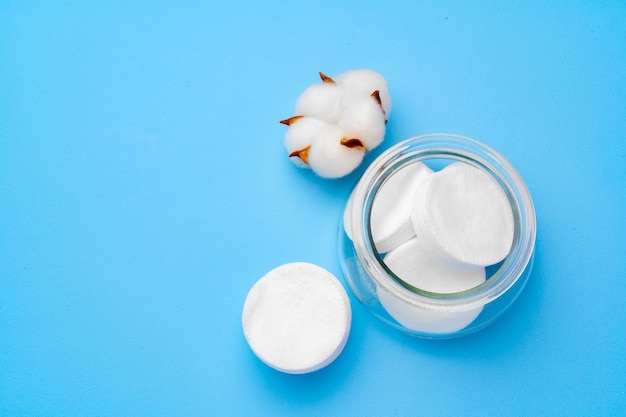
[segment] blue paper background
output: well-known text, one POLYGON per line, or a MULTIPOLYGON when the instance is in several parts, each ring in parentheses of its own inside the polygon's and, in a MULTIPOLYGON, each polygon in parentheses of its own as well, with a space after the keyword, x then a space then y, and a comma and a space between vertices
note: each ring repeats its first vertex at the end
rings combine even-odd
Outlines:
POLYGON ((626 82, 626 5, 623 1, 433 2, 318 1, 301 4, 284 1, 248 2, 170 1, 45 2, 4 0, 0 6, 0 416, 221 416, 334 415, 349 416, 626 415, 626 406, 626 82), (497 149, 519 169, 533 195, 538 219, 535 273, 518 302, 495 324, 475 335, 451 341, 424 341, 399 334, 371 317, 353 298, 353 330, 343 354, 329 367, 307 376, 278 374, 255 358, 241 334, 241 311, 248 289, 267 271, 285 262, 306 261, 325 267, 342 279, 336 256, 336 229, 345 201, 360 172, 340 180, 323 180, 293 166, 284 155, 282 119, 290 116, 298 94, 322 71, 330 75, 357 68, 372 68, 387 77, 394 102, 385 142, 366 161, 399 140, 426 133, 445 132, 470 136, 497 149))

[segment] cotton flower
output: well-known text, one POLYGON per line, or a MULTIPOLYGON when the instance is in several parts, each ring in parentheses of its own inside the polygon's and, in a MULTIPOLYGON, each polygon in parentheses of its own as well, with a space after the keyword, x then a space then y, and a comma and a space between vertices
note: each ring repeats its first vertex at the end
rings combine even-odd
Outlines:
POLYGON ((347 71, 335 77, 335 82, 343 87, 344 93, 347 101, 355 100, 357 101, 378 91, 379 100, 387 119, 391 111, 391 99, 386 80, 377 72, 367 69, 354 70, 347 71))
POLYGON ((386 82, 380 74, 370 70, 354 70, 340 74, 333 78, 319 72, 322 83, 312 85, 305 89, 296 102, 294 116, 280 122, 288 126, 284 142, 290 159, 299 167, 310 168, 321 177, 330 178, 338 178, 347 175, 359 166, 366 152, 375 148, 383 141, 388 117, 391 109, 391 102, 386 82))
POLYGON ((361 145, 361 141, 355 138, 346 138, 340 126, 330 124, 320 130, 319 134, 311 145, 308 152, 308 164, 312 170, 322 177, 327 178, 337 178, 342 177, 348 174, 358 167, 364 158, 364 149, 361 145))
POLYGON ((312 85, 305 89, 298 99, 295 108, 295 114, 298 115, 317 118, 330 123, 336 123, 341 115, 344 108, 344 92, 342 88, 334 82, 330 81, 312 85))
POLYGON ((383 141, 386 129, 385 122, 385 115, 381 110, 381 106, 373 96, 363 97, 358 100, 351 101, 349 106, 346 106, 337 124, 344 130, 346 136, 359 138, 366 149, 374 149, 383 141))
POLYGON ((296 165, 300 167, 308 167, 308 153, 311 145, 321 132, 329 124, 321 120, 313 117, 296 117, 289 121, 289 127, 285 136, 285 145, 289 156, 296 165))

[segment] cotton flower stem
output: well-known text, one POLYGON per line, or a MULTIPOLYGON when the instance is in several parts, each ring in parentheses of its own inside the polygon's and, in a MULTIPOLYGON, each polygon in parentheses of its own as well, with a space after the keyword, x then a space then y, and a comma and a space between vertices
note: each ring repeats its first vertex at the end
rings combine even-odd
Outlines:
POLYGON ((341 139, 340 144, 349 148, 353 148, 360 149, 364 151, 366 150, 365 146, 364 145, 360 139, 356 138, 345 138, 341 139))
POLYGON ((319 72, 319 75, 324 84, 335 84, 335 81, 331 78, 327 76, 321 72, 319 72))
POLYGON ((296 157, 297 157, 302 160, 303 164, 309 165, 308 158, 310 147, 311 146, 308 146, 302 149, 298 150, 297 150, 289 154, 289 158, 296 157))
POLYGON ((295 122, 296 120, 300 119, 305 116, 294 116, 280 121, 279 123, 283 124, 288 126, 295 122))
MULTIPOLYGON (((381 108, 381 109, 386 116, 386 113, 383 107, 382 102, 380 95, 380 91, 379 90, 375 90, 371 95, 377 102, 381 108)), ((386 125, 388 121, 386 117, 385 118, 385 122, 384 120, 385 125, 386 125)))

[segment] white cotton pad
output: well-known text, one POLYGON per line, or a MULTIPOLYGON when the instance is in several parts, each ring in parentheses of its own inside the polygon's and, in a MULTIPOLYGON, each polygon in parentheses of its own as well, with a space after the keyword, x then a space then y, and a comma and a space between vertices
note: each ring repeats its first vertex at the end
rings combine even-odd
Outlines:
POLYGON ((296 262, 283 265, 274 269, 261 278, 249 291, 243 308, 242 323, 244 335, 252 350, 259 359, 272 368, 285 373, 300 374, 316 371, 330 364, 343 350, 349 334, 351 322, 351 310, 348 297, 343 287, 333 274, 318 266, 308 263, 296 262))
POLYGON ((486 266, 498 263, 507 256, 512 245, 514 232, 514 222, 512 209, 505 193, 496 180, 487 173, 467 163, 456 162, 425 179, 415 196, 412 218, 415 231, 423 246, 433 254, 448 262, 472 266, 486 266))
POLYGON ((345 137, 344 132, 338 125, 329 125, 322 130, 316 140, 312 143, 308 153, 308 162, 311 169, 320 176, 326 178, 340 178, 350 173, 359 166, 363 159, 365 152, 363 148, 351 148, 341 144, 343 139, 350 139, 345 137))
POLYGON ((425 333, 430 333, 434 335, 441 334, 449 334, 457 332, 465 328, 473 322, 480 314, 483 308, 482 306, 466 311, 446 311, 430 310, 406 303, 388 292, 381 287, 378 287, 378 297, 383 307, 393 319, 406 328, 412 330, 425 333))
POLYGON ((344 110, 338 122, 344 131, 346 137, 354 137, 359 138, 367 149, 374 149, 383 141, 386 129, 385 120, 385 114, 376 100, 370 96, 366 96, 357 100, 353 100, 344 110))
POLYGON ((375 91, 379 91, 381 101, 381 105, 387 118, 389 117, 391 110, 391 99, 386 80, 377 72, 367 69, 359 69, 357 70, 350 70, 333 77, 336 83, 342 86, 346 93, 346 100, 359 100, 363 97, 369 96, 375 91))
MULTIPOLYGON (((438 258, 433 257, 423 248, 418 240, 414 238, 391 251, 384 257, 384 261, 387 266, 396 276, 414 287, 425 291, 442 294, 447 294, 465 291, 475 287, 486 281, 486 275, 485 268, 479 267, 460 269, 452 267, 438 258)), ((471 310, 451 312, 431 310, 407 303, 393 296, 383 289, 379 287, 379 298, 382 305, 385 309, 394 319, 407 328, 418 331, 439 334, 455 332, 464 328, 475 320, 482 310, 482 306, 471 310)))
POLYGON ((295 115, 315 117, 323 120, 329 123, 336 123, 338 120, 344 108, 344 96, 343 89, 338 85, 334 83, 313 84, 305 89, 296 102, 295 111, 295 115))
POLYGON ((386 254, 384 261, 388 268, 397 276, 405 282, 421 290, 436 293, 447 294, 465 291, 481 284, 486 280, 485 267, 461 268, 455 268, 437 258, 433 257, 423 248, 418 239, 414 238, 386 254))
POLYGON ((411 214, 413 210, 414 195, 421 181, 432 173, 431 168, 420 162, 416 162, 401 169, 387 179, 385 183, 381 185, 373 201, 370 221, 373 240, 378 252, 383 253, 387 252, 410 239, 415 235, 411 218, 411 214))

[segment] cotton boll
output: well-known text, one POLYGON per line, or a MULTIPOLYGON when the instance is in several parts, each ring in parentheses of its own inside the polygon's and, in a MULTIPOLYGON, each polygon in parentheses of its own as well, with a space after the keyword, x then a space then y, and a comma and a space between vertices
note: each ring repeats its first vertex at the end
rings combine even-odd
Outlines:
POLYGON ((306 154, 298 155, 298 152, 308 149, 315 140, 328 125, 326 122, 312 117, 299 117, 289 123, 284 143, 291 160, 298 166, 304 168, 308 168, 307 162, 308 158, 303 156, 306 154))
POLYGON ((385 133, 385 116, 380 106, 373 97, 368 96, 351 102, 345 109, 338 123, 344 131, 347 137, 355 137, 360 139, 368 150, 374 149, 383 141, 385 133))
POLYGON ((326 178, 339 178, 348 174, 358 167, 362 161, 365 153, 363 147, 351 147, 341 144, 346 138, 342 129, 336 125, 329 125, 322 130, 316 141, 312 143, 308 153, 308 161, 309 165, 314 172, 320 176, 326 178))
POLYGON ((365 151, 375 148, 383 141, 386 129, 385 125, 391 106, 386 80, 379 74, 370 70, 356 70, 340 74, 336 80, 320 73, 322 83, 311 85, 298 98, 295 108, 294 116, 280 122, 290 127, 285 138, 285 145, 293 162, 300 167, 309 167, 322 177, 337 178, 352 172, 362 161, 365 151), (319 122, 334 126, 334 130, 327 126, 322 128, 319 122), (323 140, 318 138, 327 137, 323 140))
POLYGON ((327 82, 320 84, 315 84, 308 87, 300 96, 297 101, 295 109, 295 114, 305 116, 315 117, 330 123, 336 123, 342 113, 344 106, 344 98, 343 89, 338 85, 332 82, 328 83, 327 82))
POLYGON ((359 100, 364 97, 369 96, 378 89, 380 95, 381 105, 384 111, 387 120, 391 112, 391 99, 386 80, 377 72, 367 69, 354 70, 347 71, 334 77, 335 82, 340 85, 346 91, 346 99, 350 101, 359 100))

